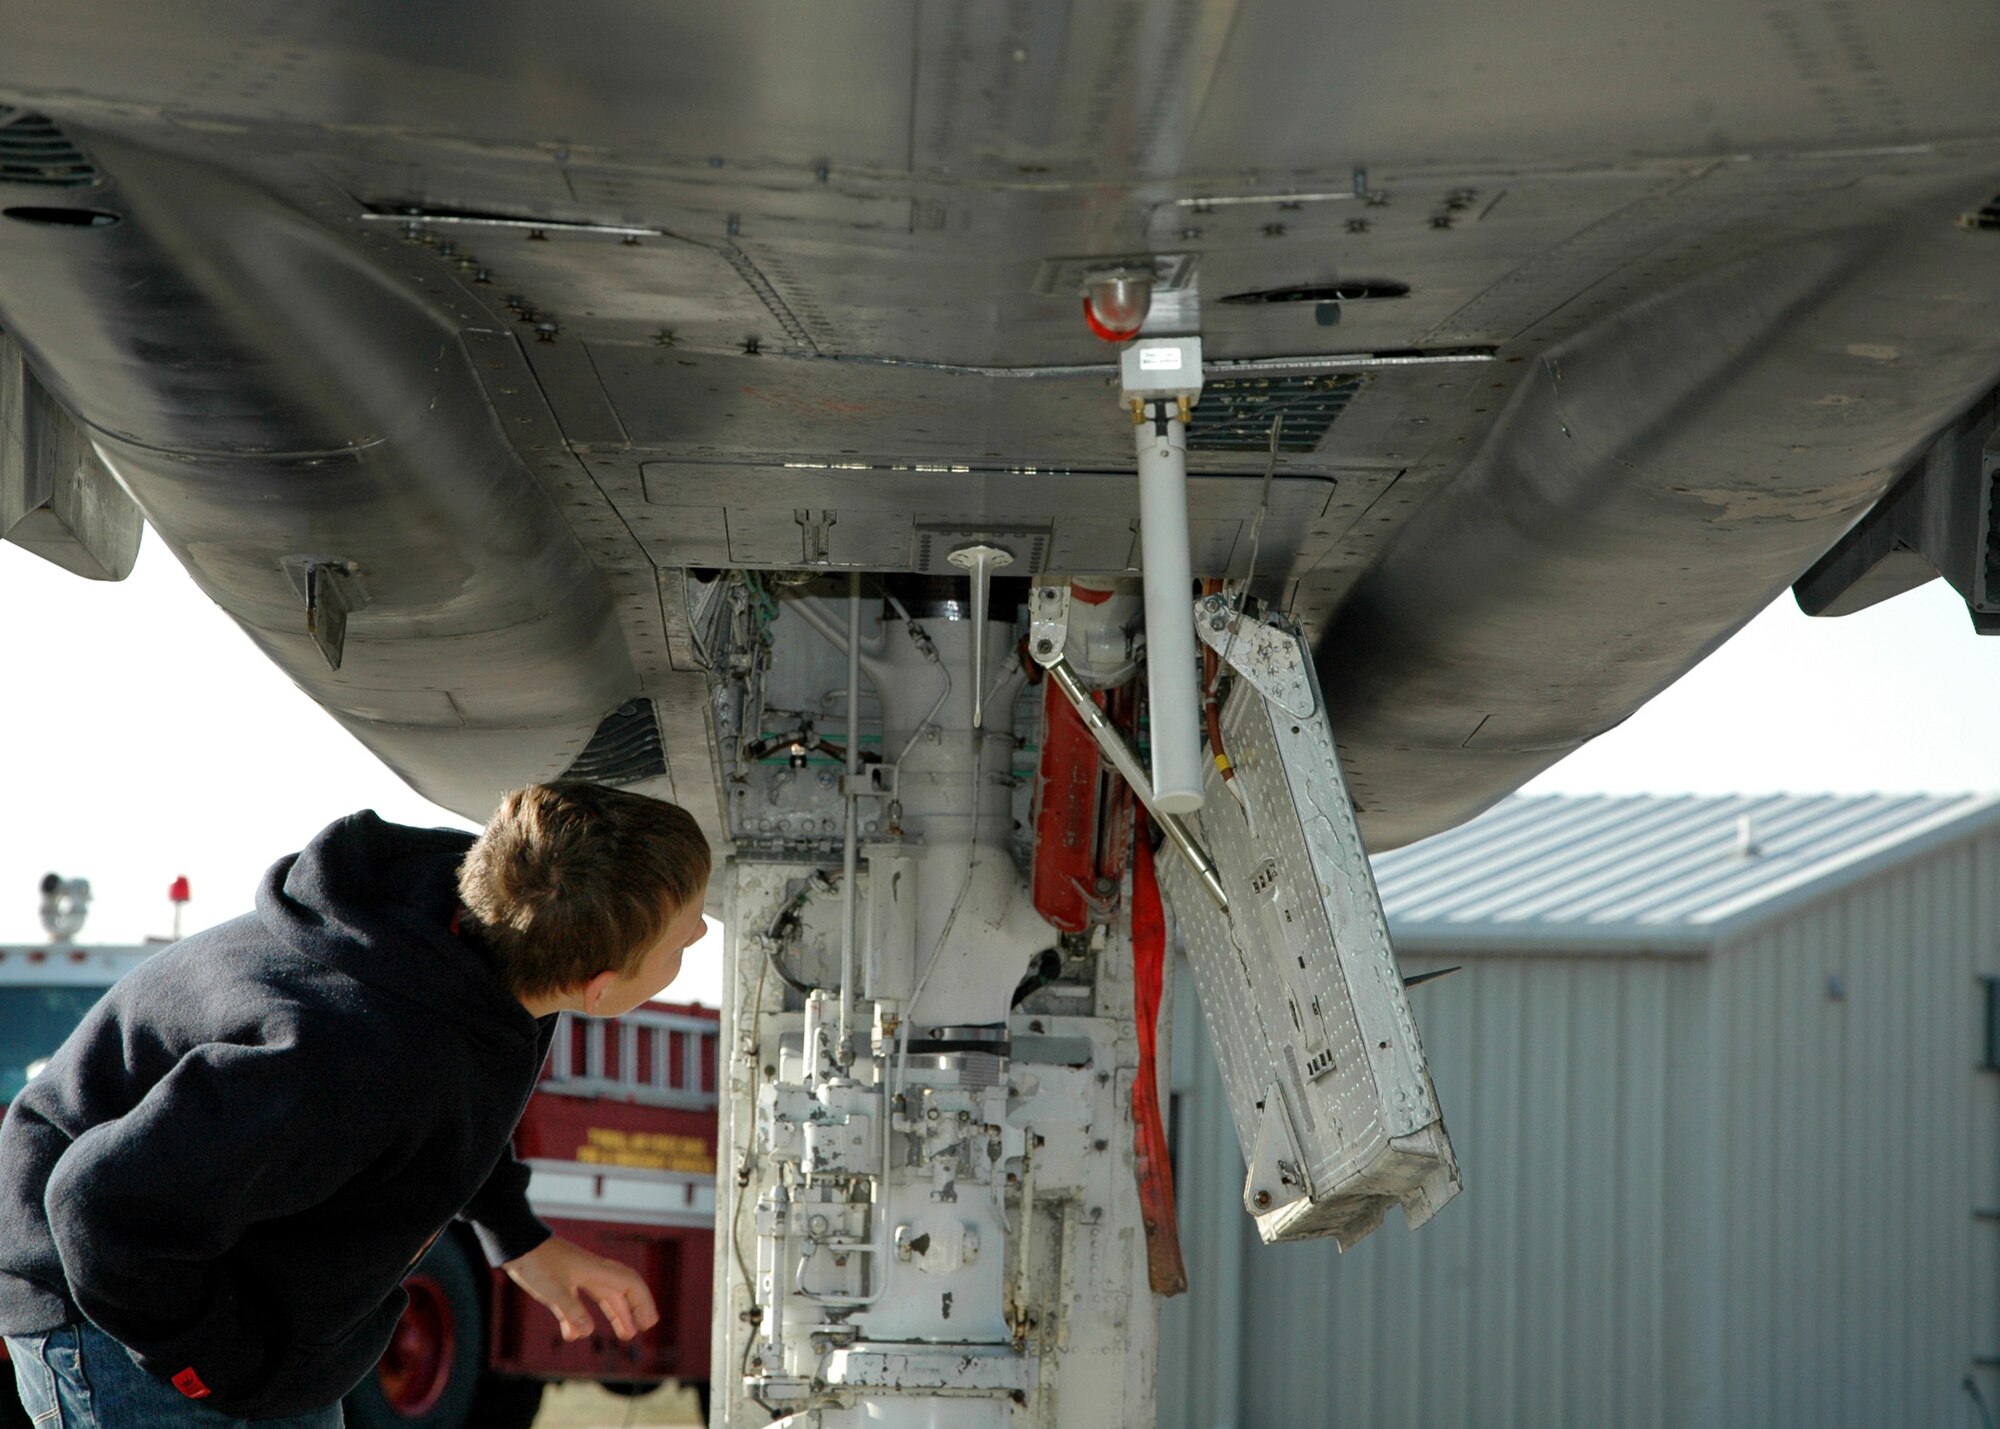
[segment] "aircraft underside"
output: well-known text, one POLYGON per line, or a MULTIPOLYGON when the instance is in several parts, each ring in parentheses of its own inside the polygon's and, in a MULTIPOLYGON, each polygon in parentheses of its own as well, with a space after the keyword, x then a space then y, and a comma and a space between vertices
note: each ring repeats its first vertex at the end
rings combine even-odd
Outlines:
POLYGON ((170 0, 135 14, 87 0, 19 0, 0 27, 0 531, 89 578, 122 577, 144 522, 290 678, 422 793, 476 818, 509 786, 572 774, 678 799, 735 855, 719 889, 732 944, 726 1187, 727 1403, 932 1423, 940 1344, 968 1356, 951 1385, 996 1422, 1137 1423, 1149 1412, 1150 1294, 1169 1281, 1135 1116, 1149 921, 1167 917, 1242 1051, 1230 1088, 1264 1231, 1362 1234, 1393 1203, 1421 1221, 1457 1184, 1361 855, 1459 823, 1634 711, 1794 582, 1809 611, 1838 615, 1942 572, 1983 631, 2000 625, 1994 426, 2000 369, 2000 23, 1989 7, 1845 3, 1781 9, 1257 3, 627 7, 170 0), (1187 346, 1189 402, 1133 389, 1130 342, 1187 346), (1185 472, 1140 522, 1147 433, 1173 430, 1185 472), (1342 1067, 1393 1112, 1349 1122, 1310 1110, 1342 1067), (1166 797, 1163 719, 1196 751, 1192 798, 1166 797), (1380 1156, 1298 1170, 1318 1137, 1380 1156), (1232 994, 1196 945, 1234 950, 1246 993, 1232 994), (1225 778, 1212 757, 1241 741, 1263 761, 1225 778), (1285 964, 1293 912, 1321 921, 1285 964))

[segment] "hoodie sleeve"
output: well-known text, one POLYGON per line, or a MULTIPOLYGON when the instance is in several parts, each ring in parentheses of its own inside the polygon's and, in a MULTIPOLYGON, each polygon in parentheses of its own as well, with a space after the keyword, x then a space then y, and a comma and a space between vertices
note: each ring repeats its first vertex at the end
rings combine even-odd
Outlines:
POLYGON ((499 1266, 533 1250, 552 1236, 553 1231, 534 1214, 526 1198, 531 1171, 508 1150, 504 1151, 483 1186, 460 1214, 470 1225, 490 1265, 499 1266))
POLYGON ((282 1319, 228 1273, 222 1259, 255 1221, 291 1214, 317 1203, 361 1166, 370 1152, 348 1126, 327 1117, 330 1089, 308 1090, 281 1048, 206 1043, 194 1048, 125 1115, 89 1128, 60 1156, 47 1182, 44 1207, 72 1297, 85 1316, 126 1346, 139 1366, 168 1380, 189 1370, 218 1398, 239 1397, 257 1386, 275 1367, 270 1328, 282 1319))
MULTIPOLYGON (((554 1235, 551 1229, 534 1214, 526 1197, 531 1171, 514 1155, 511 1145, 504 1149, 484 1184, 460 1213, 460 1218, 469 1222, 490 1265, 499 1266, 531 1251, 554 1235)), ((558 1028, 558 1017, 551 1015, 538 1019, 537 1068, 546 1060, 558 1028)))

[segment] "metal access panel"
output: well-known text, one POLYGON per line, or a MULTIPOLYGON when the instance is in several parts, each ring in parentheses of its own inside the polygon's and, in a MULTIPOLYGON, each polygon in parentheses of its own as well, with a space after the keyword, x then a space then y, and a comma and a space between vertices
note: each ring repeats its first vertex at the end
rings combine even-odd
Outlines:
POLYGON ((1294 635, 1266 626, 1226 706, 1221 724, 1246 807, 1238 804, 1211 762, 1197 832, 1217 863, 1231 911, 1220 913, 1182 859, 1162 858, 1162 880, 1191 962, 1247 1168, 1245 1204, 1266 1243, 1331 1235, 1346 1249, 1371 1232, 1395 1203, 1414 1229, 1459 1191, 1460 1179, 1367 859, 1310 659, 1294 635), (1285 702, 1275 704, 1251 682, 1253 677, 1285 702))

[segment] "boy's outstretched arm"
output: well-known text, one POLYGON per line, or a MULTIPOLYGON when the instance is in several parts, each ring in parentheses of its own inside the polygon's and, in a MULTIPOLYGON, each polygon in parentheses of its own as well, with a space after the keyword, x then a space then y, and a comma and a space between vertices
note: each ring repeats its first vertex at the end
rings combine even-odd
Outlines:
POLYGON ((659 1316, 653 1297, 643 1278, 629 1266, 595 1254, 557 1235, 501 1267, 522 1290, 556 1315, 564 1341, 581 1340, 592 1333, 596 1325, 584 1301, 585 1295, 597 1303, 620 1340, 629 1340, 658 1323, 659 1316))

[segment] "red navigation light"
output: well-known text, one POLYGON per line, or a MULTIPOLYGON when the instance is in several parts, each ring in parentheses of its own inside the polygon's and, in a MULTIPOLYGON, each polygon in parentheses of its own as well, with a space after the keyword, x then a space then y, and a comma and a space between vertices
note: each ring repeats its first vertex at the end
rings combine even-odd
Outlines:
POLYGON ((175 878, 171 883, 168 895, 171 902, 178 904, 184 904, 191 901, 191 892, 189 879, 184 875, 175 878))

